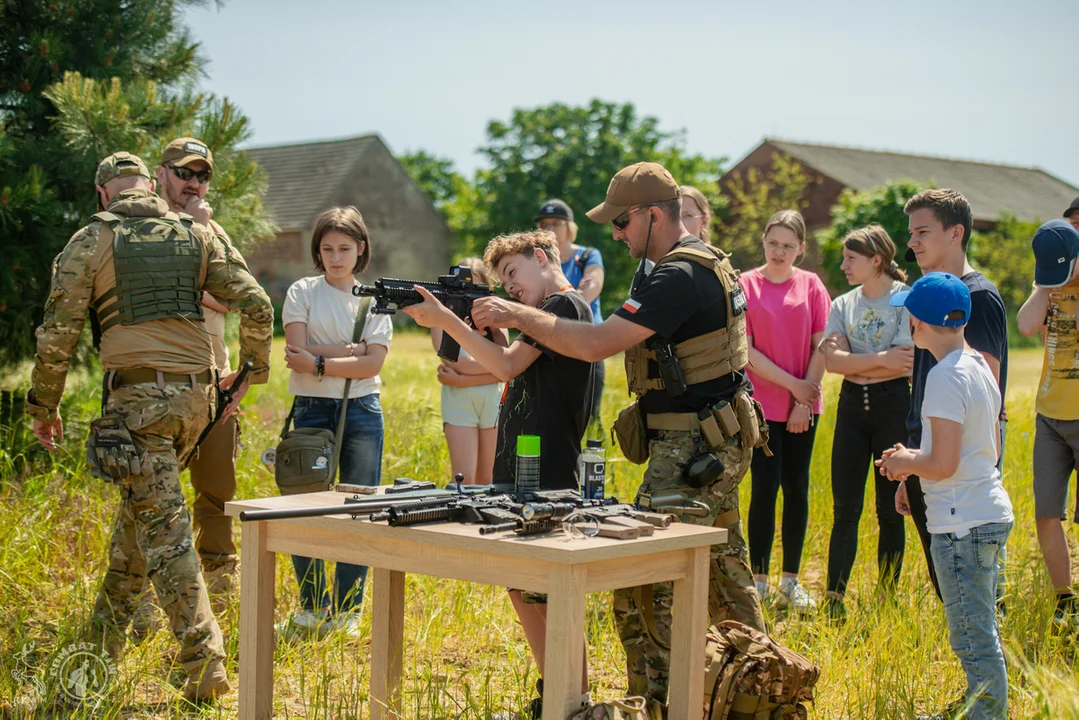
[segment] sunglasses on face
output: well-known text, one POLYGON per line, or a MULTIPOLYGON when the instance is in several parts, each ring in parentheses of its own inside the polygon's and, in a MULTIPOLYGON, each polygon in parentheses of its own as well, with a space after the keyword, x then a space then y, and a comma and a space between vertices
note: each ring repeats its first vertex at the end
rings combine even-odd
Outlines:
POLYGON ((628 225, 631 219, 631 214, 641 209, 652 207, 652 205, 641 205, 629 209, 624 213, 611 221, 612 226, 618 230, 624 230, 628 225))
POLYGON ((199 183, 208 183, 214 174, 210 168, 200 171, 195 171, 185 167, 181 167, 172 164, 168 164, 164 166, 168 168, 181 180, 186 182, 193 178, 197 179, 199 183))

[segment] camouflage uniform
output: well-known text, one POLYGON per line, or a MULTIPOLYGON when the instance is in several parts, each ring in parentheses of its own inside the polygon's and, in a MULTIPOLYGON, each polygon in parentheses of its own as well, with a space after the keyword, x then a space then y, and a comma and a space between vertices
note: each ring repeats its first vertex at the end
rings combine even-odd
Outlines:
MULTIPOLYGON (((211 383, 196 381, 196 377, 209 379, 212 354, 199 317, 171 317, 116 325, 105 329, 101 338, 101 362, 107 373, 134 369, 158 372, 158 382, 121 383, 111 389, 103 411, 120 417, 142 461, 119 484, 122 502, 115 521, 108 567, 94 607, 94 626, 114 650, 122 640, 137 595, 148 576, 166 613, 173 634, 181 644, 180 661, 193 679, 212 662, 220 669, 223 647, 221 632, 213 616, 193 545, 190 519, 180 485, 179 472, 192 453, 196 440, 214 412, 215 392, 211 383)), ((55 422, 69 363, 90 308, 108 290, 106 277, 115 272, 112 256, 114 231, 97 219, 77 232, 54 262, 51 292, 37 333, 37 354, 27 411, 39 421, 55 422)), ((201 248, 202 258, 197 283, 241 314, 241 360, 254 362, 251 382, 266 382, 272 329, 272 305, 243 263, 202 226, 193 225, 189 232, 201 248)), ((108 211, 119 217, 166 217, 178 227, 179 220, 150 190, 138 188, 119 193, 111 202, 108 211)), ((99 165, 97 185, 127 175, 150 176, 139 158, 121 152, 99 165)))
MULTIPOLYGON (((709 615, 712 625, 728 619, 736 620, 763 631, 764 623, 759 600, 748 562, 747 546, 741 531, 738 487, 750 465, 753 450, 744 448, 737 438, 728 439, 725 448, 713 450, 723 463, 725 472, 714 485, 698 489, 688 486, 681 476, 682 469, 692 458, 700 441, 699 432, 660 430, 657 437, 649 442, 650 460, 638 493, 659 496, 669 491, 703 503, 711 509, 706 517, 684 515, 679 518, 684 522, 727 529, 730 537, 725 545, 712 545, 709 593, 709 615)), ((614 615, 620 638, 626 651, 630 695, 642 695, 661 705, 666 703, 669 674, 669 656, 673 587, 670 582, 648 586, 619 589, 614 592, 614 615), (652 590, 654 626, 648 627, 647 614, 642 609, 643 593, 652 590)))

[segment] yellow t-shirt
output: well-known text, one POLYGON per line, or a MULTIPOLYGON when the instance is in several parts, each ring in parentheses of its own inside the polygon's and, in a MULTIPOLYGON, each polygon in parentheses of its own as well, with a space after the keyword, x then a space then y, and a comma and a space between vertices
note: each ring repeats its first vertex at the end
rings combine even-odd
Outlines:
POLYGON ((1046 324, 1046 340, 1042 374, 1036 402, 1037 413, 1056 420, 1079 420, 1079 332, 1076 321, 1077 299, 1079 295, 1079 278, 1066 285, 1051 291, 1046 324))

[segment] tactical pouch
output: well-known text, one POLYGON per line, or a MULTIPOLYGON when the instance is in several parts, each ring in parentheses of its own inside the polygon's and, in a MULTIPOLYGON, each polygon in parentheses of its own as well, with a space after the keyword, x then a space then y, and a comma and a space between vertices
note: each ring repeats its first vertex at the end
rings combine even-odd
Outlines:
POLYGON ((649 455, 648 440, 643 418, 638 407, 638 403, 634 402, 621 411, 612 426, 611 432, 615 437, 626 459, 636 464, 647 462, 649 455))
POLYGON ((334 448, 334 434, 329 430, 313 428, 296 428, 286 432, 277 446, 274 470, 276 483, 281 494, 288 495, 329 490, 331 483, 330 469, 334 448))
POLYGON ((768 438, 768 429, 760 403, 754 399, 747 393, 740 392, 733 399, 734 410, 737 417, 743 448, 750 449, 766 446, 768 438))
POLYGON ((632 696, 618 699, 605 701, 582 707, 576 711, 570 716, 570 720, 650 720, 661 717, 658 706, 653 711, 645 698, 637 696, 632 696))
POLYGON ((86 447, 86 456, 93 476, 115 483, 121 483, 131 475, 148 475, 151 471, 148 453, 140 453, 122 416, 118 414, 109 414, 92 421, 86 447))

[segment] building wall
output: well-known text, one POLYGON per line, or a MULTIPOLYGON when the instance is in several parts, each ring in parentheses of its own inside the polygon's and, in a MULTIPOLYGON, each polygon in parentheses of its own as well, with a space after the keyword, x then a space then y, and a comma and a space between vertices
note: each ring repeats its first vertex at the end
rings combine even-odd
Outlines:
POLYGON ((280 307, 289 286, 297 279, 314 273, 309 253, 309 232, 289 231, 279 233, 274 239, 261 244, 245 256, 252 274, 268 293, 276 306, 280 307))

